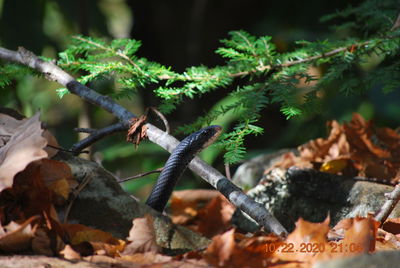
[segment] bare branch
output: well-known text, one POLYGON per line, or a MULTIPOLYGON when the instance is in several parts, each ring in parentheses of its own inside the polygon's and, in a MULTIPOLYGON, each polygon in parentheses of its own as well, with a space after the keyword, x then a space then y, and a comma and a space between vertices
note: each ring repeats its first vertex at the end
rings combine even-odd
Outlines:
POLYGON ((156 173, 160 173, 163 169, 164 168, 158 168, 158 169, 142 173, 138 174, 137 175, 122 179, 118 180, 119 183, 125 182, 131 180, 139 178, 152 174, 156 173))
POLYGON ((165 132, 170 133, 170 129, 168 121, 164 115, 154 107, 150 107, 150 111, 151 110, 163 121, 165 128, 165 132))
MULTIPOLYGON (((67 73, 51 62, 45 62, 29 51, 20 47, 18 52, 0 48, 0 58, 25 65, 45 74, 48 79, 55 81, 66 87, 69 91, 85 100, 102 108, 115 115, 120 121, 121 126, 128 128, 132 118, 136 117, 135 115, 116 103, 110 98, 102 95, 81 84, 67 73)), ((287 231, 271 213, 262 205, 256 202, 244 193, 242 190, 227 179, 219 172, 197 157, 190 163, 189 168, 216 188, 236 206, 251 217, 268 231, 272 231, 278 235, 288 235, 287 231)), ((179 142, 174 137, 150 124, 146 124, 147 128, 147 134, 150 140, 159 145, 170 152, 172 152, 179 142)))
POLYGON ((74 128, 74 131, 81 133, 89 133, 89 134, 97 131, 95 130, 97 129, 87 128, 74 128))
POLYGON ((81 140, 70 148, 70 151, 75 152, 73 153, 78 154, 82 149, 86 148, 92 144, 106 136, 110 135, 114 133, 123 131, 127 130, 127 128, 125 124, 121 122, 114 124, 98 130, 94 130, 90 132, 91 134, 87 137, 81 140))
POLYGON ((381 226, 382 226, 399 201, 400 199, 400 184, 397 184, 392 192, 386 194, 387 200, 380 210, 375 214, 375 220, 379 221, 381 226))

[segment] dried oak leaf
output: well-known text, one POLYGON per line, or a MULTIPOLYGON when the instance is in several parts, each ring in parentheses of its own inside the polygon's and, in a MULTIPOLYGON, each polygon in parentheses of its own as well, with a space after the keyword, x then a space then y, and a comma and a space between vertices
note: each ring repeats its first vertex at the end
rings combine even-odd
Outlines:
POLYGON ((231 220, 233 213, 234 215, 235 208, 225 197, 220 194, 220 195, 212 199, 210 203, 205 207, 199 211, 199 216, 198 214, 199 222, 198 227, 196 230, 205 236, 210 238, 222 232, 224 232, 231 227, 231 220))
POLYGON ((201 190, 191 190, 173 191, 171 198, 171 205, 172 221, 176 224, 185 224, 196 218, 199 212, 199 210, 209 203, 212 199, 221 194, 215 190, 201 190))
POLYGON ((8 225, 3 227, 0 223, 0 251, 13 252, 24 251, 31 247, 31 242, 35 235, 36 225, 32 227, 32 223, 38 219, 38 216, 35 216, 28 219, 21 224, 12 221, 8 225))
POLYGON ((345 248, 349 249, 346 256, 356 255, 362 253, 370 253, 375 250, 375 246, 378 227, 379 223, 372 218, 374 217, 360 218, 362 217, 351 218, 350 225, 345 231, 344 238, 341 242, 345 248), (350 247, 353 247, 353 251, 350 247))
POLYGON ((129 233, 128 241, 132 241, 125 248, 122 255, 132 255, 130 254, 149 252, 157 253, 161 252, 161 248, 156 242, 156 234, 154 228, 153 221, 153 217, 147 214, 142 218, 137 218, 133 220, 133 225, 129 233))
POLYGON ((72 172, 70 166, 65 163, 59 161, 47 159, 42 159, 40 162, 40 174, 47 188, 48 188, 58 195, 62 197, 66 200, 70 192, 71 188, 77 184, 77 183, 73 178, 72 172))
POLYGON ((274 257, 275 257, 282 261, 300 261, 306 266, 299 266, 302 267, 308 267, 308 265, 316 262, 329 259, 334 258, 331 249, 331 245, 326 238, 329 231, 329 217, 323 223, 314 223, 308 222, 300 218, 296 223, 296 229, 290 234, 288 236, 280 248, 274 252, 274 257), (313 250, 314 246, 318 246, 318 250, 313 250), (282 246, 284 247, 291 250, 283 250, 282 246), (311 246, 310 250, 306 249, 311 246))
POLYGON ((274 237, 256 237, 248 238, 239 234, 235 234, 235 230, 231 229, 223 234, 215 236, 212 240, 212 242, 204 253, 204 259, 211 265, 218 267, 269 267, 272 260, 271 253, 266 250, 267 244, 279 242, 278 238, 274 237))
POLYGON ((59 251, 65 247, 65 244, 59 236, 56 236, 51 233, 47 228, 41 227, 42 228, 38 228, 32 241, 32 249, 35 254, 49 256, 54 256, 55 252, 59 251))
POLYGON ((138 118, 133 118, 132 120, 130 129, 128 130, 127 139, 128 142, 132 142, 136 146, 138 146, 141 141, 145 138, 147 137, 147 129, 146 125, 147 115, 146 113, 138 118))
POLYGON ((146 267, 181 267, 181 266, 176 265, 172 265, 172 257, 153 252, 146 252, 142 253, 136 253, 128 255, 124 255, 119 258, 118 259, 131 262, 135 264, 140 264, 140 267, 144 267, 141 265, 146 265, 146 267), (166 265, 164 266, 165 265, 158 266, 157 264, 160 263, 166 263, 166 265), (167 264, 171 264, 170 266, 167 264))
POLYGON ((14 196, 16 200, 20 200, 20 202, 7 204, 10 213, 13 210, 18 209, 24 214, 23 218, 27 218, 34 215, 42 215, 45 213, 56 219, 58 215, 54 212, 53 201, 54 193, 45 186, 40 169, 40 161, 31 162, 22 172, 20 172, 15 176, 12 188, 6 190, 14 196))
POLYGON ((396 235, 400 235, 400 218, 388 218, 384 223, 382 227, 381 228, 386 231, 396 235))
POLYGON ((0 133, 10 133, 10 138, 5 145, 0 148, 0 191, 12 186, 14 176, 19 172, 25 169, 28 164, 34 161, 47 157, 47 153, 43 149, 47 143, 46 139, 42 137, 42 131, 39 119, 40 114, 38 113, 31 118, 19 121, 7 115, 0 114, 0 133))
POLYGON ((62 226, 69 236, 72 245, 74 250, 81 254, 81 256, 85 256, 90 255, 94 253, 100 255, 105 255, 114 257, 125 248, 125 242, 114 237, 110 233, 100 230, 88 227, 84 225, 78 224, 63 224, 62 226))
POLYGON ((319 138, 311 141, 299 147, 300 157, 311 162, 323 162, 327 156, 331 159, 348 154, 349 150, 346 140, 344 136, 343 129, 337 121, 331 121, 327 123, 327 124, 330 129, 330 133, 327 139, 319 138))

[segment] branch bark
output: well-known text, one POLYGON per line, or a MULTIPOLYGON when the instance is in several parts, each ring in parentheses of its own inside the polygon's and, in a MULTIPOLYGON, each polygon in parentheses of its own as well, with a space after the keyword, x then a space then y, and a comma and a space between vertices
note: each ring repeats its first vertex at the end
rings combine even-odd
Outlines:
POLYGON ((400 184, 397 184, 392 192, 386 194, 387 201, 384 204, 381 209, 377 212, 375 216, 375 220, 380 222, 381 227, 382 226, 393 210, 399 201, 400 199, 400 184))
MULTIPOLYGON (((106 110, 116 116, 120 121, 122 125, 128 129, 132 118, 137 116, 116 103, 110 98, 102 95, 76 81, 73 77, 53 63, 44 61, 40 59, 33 53, 21 47, 17 51, 13 51, 0 47, 0 58, 9 61, 14 62, 28 66, 44 74, 47 79, 57 82, 65 87, 72 93, 90 103, 98 106, 106 110)), ((190 163, 189 168, 220 191, 226 197, 237 207, 250 216, 268 231, 271 231, 278 235, 287 235, 288 233, 284 227, 279 222, 264 206, 256 202, 245 194, 242 190, 227 179, 219 172, 197 157, 190 163)), ((150 124, 146 124, 148 129, 147 134, 150 140, 170 152, 175 148, 179 141, 167 133, 150 124)))
POLYGON ((124 123, 122 122, 118 122, 118 123, 105 127, 101 129, 92 131, 89 136, 81 140, 73 145, 70 149, 76 155, 80 153, 80 151, 95 143, 97 141, 101 139, 106 136, 110 135, 117 132, 123 131, 127 129, 124 123))

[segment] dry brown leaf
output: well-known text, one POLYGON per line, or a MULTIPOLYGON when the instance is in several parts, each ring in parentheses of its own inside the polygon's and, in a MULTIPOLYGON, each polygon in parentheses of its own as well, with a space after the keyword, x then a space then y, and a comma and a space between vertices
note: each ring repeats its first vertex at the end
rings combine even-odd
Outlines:
POLYGON ((15 252, 27 250, 31 246, 31 242, 34 236, 35 231, 36 227, 32 227, 32 223, 40 218, 36 216, 37 217, 32 217, 25 221, 24 223, 20 224, 12 221, 8 225, 4 227, 0 225, 0 250, 8 252, 15 252))
POLYGON ((400 248, 400 237, 397 236, 393 234, 382 229, 378 229, 378 234, 376 240, 376 251, 387 250, 399 250, 400 248))
POLYGON ((280 260, 285 261, 299 261, 303 263, 304 267, 315 262, 335 258, 330 244, 327 239, 327 235, 329 230, 329 218, 321 223, 314 223, 308 222, 300 218, 296 223, 296 228, 286 239, 274 253, 274 256, 280 260))
POLYGON ((216 197, 204 208, 200 210, 198 215, 199 221, 198 227, 196 230, 205 236, 210 238, 219 233, 224 232, 231 227, 231 219, 234 212, 235 208, 225 197, 220 194, 220 195, 216 197))
POLYGON ((75 245, 79 244, 83 242, 101 242, 116 245, 120 244, 119 240, 109 233, 101 230, 92 228, 81 224, 62 224, 62 228, 67 232, 69 237, 72 244, 75 245))
POLYGON ((330 129, 330 133, 328 139, 319 138, 311 141, 303 145, 298 148, 301 158, 302 158, 311 162, 323 162, 327 155, 333 158, 347 153, 347 149, 344 142, 342 127, 338 123, 337 121, 331 121, 327 123, 327 124, 330 129), (332 148, 333 144, 337 144, 337 145, 332 148))
POLYGON ((371 121, 366 121, 358 114, 353 114, 352 121, 341 125, 336 121, 327 122, 331 132, 327 138, 318 138, 298 147, 300 155, 299 158, 293 154, 285 154, 282 159, 269 168, 266 172, 276 167, 285 168, 292 166, 297 166, 301 168, 314 168, 324 172, 335 174, 350 176, 357 176, 373 178, 377 181, 381 180, 384 181, 389 180, 393 183, 400 181, 400 134, 395 130, 388 128, 378 128, 374 127, 371 121))
POLYGON ((369 252, 370 253, 375 250, 375 246, 377 231, 379 225, 380 224, 371 217, 363 218, 357 217, 352 219, 352 223, 351 227, 346 230, 344 239, 340 242, 343 244, 343 248, 347 249, 346 256, 356 255, 365 252, 365 253, 369 252))
POLYGON ((204 254, 204 259, 211 265, 218 267, 269 267, 272 261, 271 257, 272 253, 267 251, 267 245, 271 243, 275 243, 279 242, 279 238, 270 236, 248 238, 240 234, 235 234, 235 230, 231 229, 223 234, 215 236, 204 254))
POLYGON ((147 137, 147 129, 146 125, 147 115, 146 113, 138 118, 132 118, 131 126, 129 130, 128 129, 127 140, 128 142, 132 142, 136 146, 138 146, 141 141, 145 138, 147 137))
POLYGON ((25 218, 36 215, 43 215, 44 211, 47 215, 51 215, 52 218, 57 219, 57 215, 52 204, 53 195, 52 191, 47 188, 44 184, 42 177, 40 173, 40 162, 34 161, 36 162, 31 163, 25 168, 23 172, 18 173, 15 177, 13 186, 10 190, 17 200, 24 200, 24 202, 20 202, 16 204, 8 204, 9 206, 10 212, 15 209, 22 212, 25 218))
MULTIPOLYGON (((47 153, 43 149, 47 144, 46 140, 41 136, 43 131, 39 119, 40 114, 38 112, 36 115, 23 121, 14 131, 9 141, 4 146, 0 148, 0 192, 4 189, 12 186, 14 176, 25 168, 31 162, 47 157, 47 153)), ((2 119, 2 123, 1 127, 5 127, 10 123, 13 127, 16 123, 14 119, 6 115, 0 115, 2 119), (9 120, 4 120, 5 118, 9 120)))
POLYGON ((205 206, 211 199, 220 194, 217 190, 183 190, 181 191, 173 191, 171 198, 171 207, 172 219, 175 224, 185 224, 195 218, 198 214, 199 209, 205 206))
POLYGON ((59 150, 55 148, 59 148, 60 147, 56 139, 53 134, 49 131, 48 130, 44 130, 42 134, 42 138, 43 136, 47 141, 47 145, 44 149, 48 155, 48 158, 51 158, 57 154, 59 150))
POLYGON ((40 163, 40 174, 47 188, 51 189, 54 192, 58 195, 62 197, 66 200, 70 192, 72 186, 77 184, 73 179, 72 172, 70 166, 65 163, 59 161, 47 159, 43 159, 40 163))
POLYGON ((171 261, 172 261, 172 257, 163 255, 153 252, 146 252, 144 253, 138 253, 127 255, 121 256, 121 258, 120 259, 132 262, 136 264, 147 265, 149 265, 157 263, 167 263, 171 261))
POLYGON ((161 252, 161 248, 156 242, 156 236, 153 223, 153 217, 147 214, 142 218, 137 218, 133 220, 133 226, 130 231, 127 240, 132 242, 126 246, 123 252, 124 255, 130 255, 135 253, 139 253, 150 252, 157 253, 161 252))
POLYGON ((400 218, 388 218, 384 223, 382 227, 381 228, 386 231, 396 235, 400 234, 400 218))
POLYGON ((212 242, 207 249, 204 255, 205 260, 210 264, 219 267, 228 266, 230 262, 231 258, 234 254, 235 248, 235 242, 234 238, 235 238, 234 234, 235 230, 231 229, 223 234, 215 236, 212 240, 212 242))

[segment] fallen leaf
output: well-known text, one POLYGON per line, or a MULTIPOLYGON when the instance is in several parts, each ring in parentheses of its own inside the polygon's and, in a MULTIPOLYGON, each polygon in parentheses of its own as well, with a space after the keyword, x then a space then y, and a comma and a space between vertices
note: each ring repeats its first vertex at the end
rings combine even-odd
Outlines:
POLYGON ((334 258, 331 245, 327 240, 327 236, 329 229, 329 217, 323 223, 311 223, 300 218, 296 223, 296 227, 294 231, 288 235, 288 236, 278 249, 274 253, 274 257, 275 257, 282 261, 298 261, 303 262, 306 266, 315 262, 334 258))
POLYGON ((388 218, 384 223, 382 227, 381 228, 386 231, 396 235, 400 234, 400 218, 388 218))
POLYGON ((349 159, 346 159, 342 158, 340 159, 334 159, 323 163, 319 170, 322 172, 325 172, 333 174, 337 174, 337 173, 342 171, 348 164, 349 159))
POLYGON ((345 231, 344 238, 341 242, 343 245, 343 247, 348 249, 346 256, 350 256, 355 255, 362 253, 372 253, 375 249, 376 236, 379 223, 371 217, 365 218, 357 217, 352 219, 352 223, 350 227, 345 231))
POLYGON ((200 210, 198 215, 199 221, 197 231, 209 238, 213 237, 215 235, 225 231, 231 227, 231 219, 234 212, 235 208, 225 197, 220 194, 220 195, 216 197, 204 208, 200 210))
POLYGON ((204 253, 204 259, 211 265, 218 267, 269 267, 272 261, 272 253, 267 251, 267 244, 279 242, 279 238, 275 237, 255 237, 249 238, 239 234, 235 234, 235 230, 231 229, 223 234, 213 237, 212 242, 204 253))
POLYGON ((130 255, 135 253, 139 253, 150 252, 157 253, 161 252, 161 248, 156 242, 156 236, 153 224, 153 220, 152 216, 147 214, 142 218, 137 218, 133 220, 133 225, 129 233, 128 241, 132 241, 125 248, 122 255, 130 255))
POLYGON ((235 230, 231 229, 223 234, 215 236, 212 240, 212 242, 209 246, 204 254, 205 260, 210 264, 218 267, 222 267, 224 266, 229 267, 229 264, 231 264, 231 259, 235 252, 235 245, 234 234, 235 230))
MULTIPOLYGON (((4 146, 0 148, 0 192, 4 189, 12 186, 14 176, 19 172, 25 169, 28 164, 34 161, 47 157, 47 153, 43 149, 47 144, 46 140, 41 136, 43 131, 39 119, 40 114, 38 112, 36 115, 28 119, 22 121, 20 125, 14 129, 11 138, 4 146)), ((0 114, 0 126, 5 128, 9 124, 13 126, 16 124, 15 119, 3 114, 0 114)))
POLYGON ((26 250, 31 247, 31 242, 34 236, 35 231, 37 227, 30 225, 40 217, 36 217, 32 217, 25 221, 24 223, 20 224, 12 221, 8 225, 4 227, 0 225, 0 250, 8 252, 15 252, 22 251, 26 250))
POLYGON ((49 131, 48 130, 44 130, 42 134, 42 138, 43 136, 47 141, 47 145, 44 149, 48 155, 48 158, 51 158, 57 154, 59 150, 55 148, 59 148, 60 147, 56 139, 53 134, 49 131))
POLYGON ((171 211, 172 215, 171 217, 174 223, 183 225, 196 218, 200 209, 206 205, 213 198, 221 194, 215 190, 183 190, 181 191, 173 191, 171 198, 171 211))
POLYGON ((83 242, 101 242, 116 245, 120 244, 119 240, 109 233, 101 230, 92 228, 81 224, 62 224, 62 228, 67 232, 69 237, 72 244, 75 245, 79 244, 83 242))
POLYGON ((51 189, 53 192, 62 197, 66 200, 68 196, 73 185, 76 185, 76 181, 73 178, 72 172, 70 166, 65 163, 59 161, 47 159, 43 159, 40 163, 40 174, 47 188, 51 189))
POLYGON ((171 261, 172 261, 172 257, 159 254, 155 252, 146 252, 144 253, 137 253, 128 255, 124 255, 119 258, 120 259, 132 262, 136 264, 147 265, 149 265, 159 263, 167 263, 171 261))

